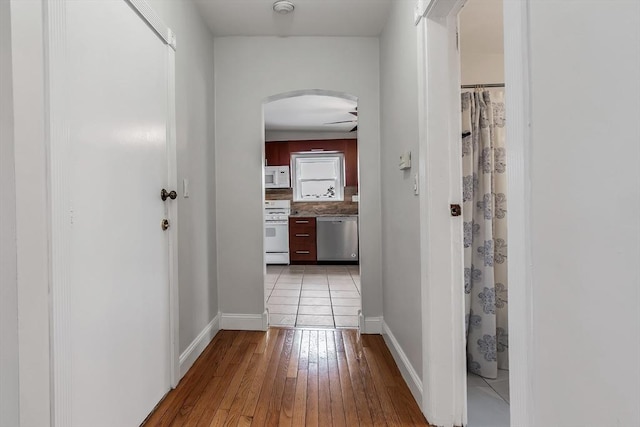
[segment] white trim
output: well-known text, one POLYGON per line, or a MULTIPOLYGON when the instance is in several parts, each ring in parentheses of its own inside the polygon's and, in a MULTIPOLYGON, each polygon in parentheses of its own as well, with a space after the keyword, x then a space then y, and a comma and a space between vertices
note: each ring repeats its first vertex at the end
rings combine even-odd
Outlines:
POLYGON ((462 189, 459 95, 460 91, 459 60, 456 43, 457 15, 465 0, 433 0, 428 6, 426 16, 418 26, 419 107, 420 145, 419 155, 421 188, 420 203, 422 221, 420 233, 421 255, 423 382, 422 409, 429 422, 442 426, 465 425, 466 399, 463 262, 462 257, 462 217, 452 218, 449 213, 449 203, 462 203, 462 189))
POLYGON ((417 403, 421 405, 423 398, 423 390, 422 381, 389 327, 383 320, 382 322, 382 335, 396 362, 404 379, 407 383, 417 403))
POLYGON ((374 317, 370 316, 371 317, 364 317, 364 327, 361 333, 364 334, 382 334, 384 325, 383 317, 381 316, 374 317))
POLYGON ((304 89, 302 90, 297 90, 285 92, 273 95, 265 98, 262 105, 264 105, 274 101, 301 96, 310 95, 326 96, 340 98, 353 101, 358 101, 358 97, 349 93, 322 89, 304 89))
MULTIPOLYGON (((169 327, 170 382, 172 389, 178 385, 180 368, 179 363, 179 286, 178 263, 178 203, 177 201, 170 203, 164 203, 171 226, 168 230, 169 246, 168 250, 169 268, 169 327)), ((176 107, 176 81, 175 48, 167 44, 167 98, 167 158, 168 184, 169 188, 178 190, 177 164, 176 107)), ((173 34, 169 28, 169 34, 173 34)))
POLYGON ((71 425, 71 352, 72 344, 70 334, 71 325, 70 238, 71 234, 68 207, 70 203, 69 177, 70 147, 66 101, 67 87, 67 66, 65 58, 66 46, 66 9, 64 0, 51 0, 44 3, 45 41, 45 97, 46 132, 45 136, 48 156, 48 203, 50 215, 49 232, 50 272, 51 276, 50 289, 51 351, 50 355, 51 373, 51 421, 53 426, 62 426, 71 425))
POLYGON ((535 425, 533 395, 535 376, 533 371, 534 361, 530 358, 535 348, 533 329, 533 308, 531 237, 530 217, 531 195, 530 184, 531 116, 529 26, 529 0, 504 2, 505 81, 506 85, 505 95, 508 118, 506 128, 507 166, 509 213, 507 217, 509 234, 508 249, 509 269, 508 273, 509 291, 509 301, 508 314, 509 319, 510 411, 511 425, 521 427, 531 427, 535 425))
POLYGON ((125 0, 156 33, 161 37, 164 42, 175 50, 176 48, 176 39, 174 34, 153 9, 146 0, 125 0))
POLYGON ((247 314, 225 313, 220 313, 220 329, 225 330, 237 330, 260 331, 264 331, 268 329, 268 312, 265 310, 262 315, 258 314, 247 314))
POLYGON ((430 0, 429 3, 424 10, 423 16, 432 19, 445 19, 452 16, 456 16, 460 10, 462 6, 467 0, 430 0))
POLYGON ((419 166, 419 186, 421 190, 419 196, 420 214, 421 218, 419 234, 420 242, 420 266, 422 330, 423 376, 423 399, 420 403, 423 414, 433 422, 431 415, 433 411, 429 406, 429 402, 425 398, 429 393, 430 383, 427 379, 431 369, 428 349, 433 347, 432 341, 430 309, 431 295, 429 283, 429 264, 430 260, 427 252, 430 230, 429 226, 430 220, 428 208, 429 204, 427 180, 427 170, 428 148, 426 144, 426 115, 427 85, 426 77, 427 73, 426 56, 426 20, 422 19, 417 25, 418 103, 418 111, 419 121, 418 125, 419 145, 419 154, 418 158, 419 166))
MULTIPOLYGON (((451 226, 452 260, 451 282, 452 304, 453 344, 452 348, 453 354, 452 360, 454 365, 453 380, 453 399, 454 425, 462 425, 467 423, 467 396, 465 311, 463 239, 463 223, 461 215, 458 222, 452 217, 451 226)), ((459 13, 467 0, 449 0, 452 9, 448 19, 449 65, 455 71, 450 74, 449 87, 449 92, 454 100, 449 106, 450 117, 454 119, 449 122, 450 150, 450 202, 463 204, 462 189, 462 146, 461 142, 462 124, 460 97, 461 90, 460 59, 458 41, 459 13)))
POLYGON ((182 379, 187 372, 206 348, 220 330, 220 313, 218 313, 185 350, 179 357, 179 365, 180 379, 182 379))

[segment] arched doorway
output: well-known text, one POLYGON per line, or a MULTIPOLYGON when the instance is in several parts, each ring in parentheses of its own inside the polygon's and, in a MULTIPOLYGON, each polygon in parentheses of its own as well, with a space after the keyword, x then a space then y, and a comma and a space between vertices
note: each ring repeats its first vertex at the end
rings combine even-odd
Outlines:
POLYGON ((274 326, 358 328, 361 299, 358 218, 359 214, 357 122, 358 118, 357 97, 340 92, 321 90, 302 90, 275 95, 264 101, 265 143, 264 147, 265 255, 265 304, 269 312, 270 324, 274 326))

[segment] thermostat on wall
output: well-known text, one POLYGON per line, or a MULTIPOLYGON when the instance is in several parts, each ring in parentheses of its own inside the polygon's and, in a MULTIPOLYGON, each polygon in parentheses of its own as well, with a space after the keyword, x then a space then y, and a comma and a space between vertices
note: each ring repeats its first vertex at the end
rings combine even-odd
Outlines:
POLYGON ((411 153, 412 152, 408 151, 400 155, 399 169, 403 170, 410 169, 411 167, 411 153))

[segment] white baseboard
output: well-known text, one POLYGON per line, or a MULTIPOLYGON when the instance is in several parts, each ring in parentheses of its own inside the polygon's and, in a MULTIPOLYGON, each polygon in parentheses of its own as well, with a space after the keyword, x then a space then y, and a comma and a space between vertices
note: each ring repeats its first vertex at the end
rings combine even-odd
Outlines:
POLYGON ((423 390, 422 381, 410 362, 404 351, 398 342, 390 329, 386 323, 382 320, 382 333, 386 343, 390 350, 395 361, 399 368, 402 375, 410 389, 413 396, 419 406, 422 406, 422 400, 423 390))
POLYGON ((384 322, 382 316, 376 317, 363 317, 361 328, 361 334, 383 334, 383 326, 384 322))
POLYGON ((183 377, 204 350, 215 336, 220 329, 220 313, 218 313, 204 329, 200 333, 180 356, 179 358, 180 372, 180 379, 183 377))
POLYGON ((260 331, 265 331, 268 327, 268 312, 266 311, 262 314, 247 314, 221 313, 220 328, 224 330, 237 330, 260 331))

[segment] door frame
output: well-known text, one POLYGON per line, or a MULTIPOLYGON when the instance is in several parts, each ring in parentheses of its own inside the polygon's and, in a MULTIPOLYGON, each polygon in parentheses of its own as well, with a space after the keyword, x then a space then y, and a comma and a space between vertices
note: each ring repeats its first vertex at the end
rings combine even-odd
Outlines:
MULTIPOLYGON (((70 255, 70 240, 71 232, 68 208, 70 204, 69 182, 70 158, 70 143, 68 134, 65 99, 67 90, 65 50, 65 0, 44 0, 45 92, 45 118, 46 124, 45 147, 47 155, 47 176, 49 221, 48 225, 49 243, 50 311, 50 362, 51 426, 71 425, 70 356, 71 352, 70 327, 70 266, 72 261, 70 255)), ((146 0, 121 0, 127 3, 158 36, 166 46, 168 103, 167 116, 167 155, 168 183, 171 188, 177 188, 176 118, 175 101, 175 60, 176 38, 171 29, 165 25, 146 0)), ((168 229, 168 262, 169 332, 168 349, 170 387, 175 388, 179 380, 178 299, 178 256, 177 203, 171 203, 166 207, 169 220, 173 226, 168 229)))
MULTIPOLYGON (((467 411, 463 268, 462 257, 462 220, 449 218, 448 203, 462 203, 462 186, 460 132, 460 61, 457 43, 458 14, 467 0, 417 0, 416 19, 418 42, 420 142, 420 185, 424 190, 419 198, 424 225, 420 231, 422 267, 423 384, 422 409, 429 422, 442 426, 467 425, 467 411)), ((529 171, 531 133, 530 129, 529 28, 529 0, 504 1, 504 40, 507 123, 507 168, 509 211, 508 219, 509 303, 510 369, 509 373, 511 426, 533 427, 533 361, 530 356, 533 345, 530 230, 529 217, 531 203, 529 171)))

